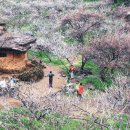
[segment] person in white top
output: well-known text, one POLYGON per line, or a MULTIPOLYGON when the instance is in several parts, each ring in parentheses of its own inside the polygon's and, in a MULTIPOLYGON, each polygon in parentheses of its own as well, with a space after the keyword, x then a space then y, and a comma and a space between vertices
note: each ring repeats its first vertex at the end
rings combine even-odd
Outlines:
POLYGON ((7 88, 7 85, 5 79, 1 81, 0 82, 0 87, 3 88, 7 88))
POLYGON ((14 88, 16 82, 15 78, 11 77, 10 82, 10 87, 13 88, 14 88))

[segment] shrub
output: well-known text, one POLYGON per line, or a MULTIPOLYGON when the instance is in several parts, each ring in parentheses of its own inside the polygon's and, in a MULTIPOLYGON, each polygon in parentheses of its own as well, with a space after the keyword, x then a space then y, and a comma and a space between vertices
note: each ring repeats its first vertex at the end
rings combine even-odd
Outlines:
POLYGON ((20 79, 22 81, 38 81, 43 78, 44 74, 43 72, 43 68, 40 66, 36 66, 34 67, 29 70, 22 73, 17 76, 19 80, 20 79))

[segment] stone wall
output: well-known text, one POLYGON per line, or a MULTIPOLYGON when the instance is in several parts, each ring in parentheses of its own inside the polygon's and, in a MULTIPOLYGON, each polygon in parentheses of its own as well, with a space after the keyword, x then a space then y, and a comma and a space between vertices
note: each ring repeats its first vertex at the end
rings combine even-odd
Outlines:
POLYGON ((27 53, 23 54, 17 54, 12 52, 11 54, 11 52, 7 52, 7 56, 5 57, 0 57, 0 71, 7 70, 8 71, 12 71, 17 70, 15 71, 19 70, 17 71, 24 69, 26 67, 27 59, 28 61, 27 53))

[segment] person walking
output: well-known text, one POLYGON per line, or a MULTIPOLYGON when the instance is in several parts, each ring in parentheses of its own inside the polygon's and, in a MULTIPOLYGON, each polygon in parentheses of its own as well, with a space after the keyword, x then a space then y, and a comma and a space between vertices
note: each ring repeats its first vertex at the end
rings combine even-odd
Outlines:
POLYGON ((75 69, 76 69, 74 65, 71 65, 69 71, 71 80, 72 79, 74 78, 74 73, 75 69))
POLYGON ((77 95, 81 100, 82 96, 82 95, 84 91, 84 87, 83 86, 81 82, 77 91, 77 95))
POLYGON ((49 87, 52 87, 54 74, 53 74, 51 70, 49 74, 48 73, 49 81, 49 87))

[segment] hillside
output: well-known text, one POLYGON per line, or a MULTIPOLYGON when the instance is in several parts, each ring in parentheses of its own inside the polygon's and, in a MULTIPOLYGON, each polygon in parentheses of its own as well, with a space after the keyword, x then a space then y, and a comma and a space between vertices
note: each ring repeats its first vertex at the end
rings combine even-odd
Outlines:
MULTIPOLYGON (((33 78, 28 80, 30 82, 27 82, 18 78, 17 74, 4 74, 0 71, 0 82, 3 81, 10 82, 10 77, 17 78, 12 92, 9 85, 8 90, 2 88, 0 83, 0 130, 129 130, 130 128, 130 49, 130 4, 129 0, 0 0, 0 23, 3 22, 7 24, 7 29, 9 32, 22 33, 26 35, 32 36, 37 39, 36 43, 31 46, 32 47, 28 52, 29 64, 35 62, 36 67, 42 67, 40 72, 43 72, 43 78, 38 81, 35 80, 38 74, 34 73, 33 78), (50 74, 53 80, 51 89, 51 83, 50 74), (5 91, 9 91, 6 95, 5 91)), ((2 39, 0 42, 4 39, 1 32, 0 32, 2 39)), ((4 40, 9 40, 7 35, 4 40)), ((25 69, 25 77, 28 75, 25 69)), ((0 49, 0 53, 2 53, 2 46, 0 49)))

